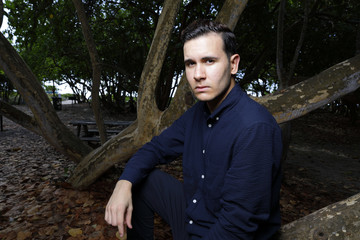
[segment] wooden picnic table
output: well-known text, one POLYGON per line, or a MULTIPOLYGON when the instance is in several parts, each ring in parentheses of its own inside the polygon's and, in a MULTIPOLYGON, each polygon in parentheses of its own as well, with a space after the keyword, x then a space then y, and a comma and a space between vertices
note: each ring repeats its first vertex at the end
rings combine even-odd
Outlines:
MULTIPOLYGON (((98 130, 95 128, 89 128, 89 126, 96 126, 96 122, 93 120, 72 120, 74 121, 70 121, 70 124, 77 127, 77 135, 80 139, 87 140, 91 140, 97 141, 98 138, 94 138, 92 139, 93 135, 98 135, 98 130), (82 131, 80 130, 83 130, 84 135, 82 136, 80 135, 82 131)), ((133 121, 104 121, 105 126, 108 134, 114 134, 118 133, 123 129, 130 125, 133 121)))

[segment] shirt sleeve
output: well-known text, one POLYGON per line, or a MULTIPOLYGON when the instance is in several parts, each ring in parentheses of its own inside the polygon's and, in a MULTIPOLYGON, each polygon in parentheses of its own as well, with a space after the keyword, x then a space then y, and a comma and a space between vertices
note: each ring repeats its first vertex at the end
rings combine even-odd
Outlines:
POLYGON ((246 130, 244 134, 238 139, 231 164, 226 174, 220 202, 221 202, 221 210, 216 222, 210 230, 208 234, 205 238, 209 240, 222 239, 232 240, 233 239, 255 239, 255 233, 263 223, 267 223, 271 212, 277 203, 280 190, 280 180, 276 180, 278 184, 274 183, 280 173, 280 162, 282 149, 281 132, 279 128, 266 123, 259 123, 246 130))
POLYGON ((174 159, 182 154, 183 150, 184 143, 185 121, 183 116, 177 120, 168 128, 166 129, 158 136, 153 137, 151 141, 147 143, 136 152, 128 162, 119 180, 127 180, 134 184, 138 183, 140 181, 148 175, 156 166, 160 164, 164 164, 174 160, 174 159))

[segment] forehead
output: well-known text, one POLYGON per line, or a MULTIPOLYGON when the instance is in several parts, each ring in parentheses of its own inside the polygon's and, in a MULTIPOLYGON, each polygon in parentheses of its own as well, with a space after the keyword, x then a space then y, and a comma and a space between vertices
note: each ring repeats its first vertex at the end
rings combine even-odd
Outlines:
POLYGON ((212 32, 206 34, 187 41, 184 45, 183 49, 184 53, 184 58, 192 58, 199 55, 214 55, 225 54, 223 40, 220 34, 212 32))

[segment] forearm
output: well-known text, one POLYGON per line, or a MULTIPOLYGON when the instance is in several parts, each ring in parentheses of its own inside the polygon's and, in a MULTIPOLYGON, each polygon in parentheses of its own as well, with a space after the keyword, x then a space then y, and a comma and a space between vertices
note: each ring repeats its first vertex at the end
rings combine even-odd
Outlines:
POLYGON ((167 163, 173 160, 183 153, 183 134, 181 130, 184 127, 178 126, 183 123, 180 121, 176 121, 172 126, 162 132, 159 136, 155 136, 151 141, 147 143, 135 153, 131 159, 127 163, 123 173, 119 179, 122 180, 122 179, 127 180, 135 184, 139 182, 143 179, 158 165, 167 163))

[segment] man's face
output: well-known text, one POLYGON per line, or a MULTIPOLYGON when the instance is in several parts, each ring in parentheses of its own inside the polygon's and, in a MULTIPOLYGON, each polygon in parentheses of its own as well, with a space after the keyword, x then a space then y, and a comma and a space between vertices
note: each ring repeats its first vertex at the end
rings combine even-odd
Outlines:
POLYGON ((233 55, 229 58, 225 52, 223 42, 221 35, 214 33, 209 33, 207 34, 185 42, 183 50, 184 50, 184 60, 187 79, 196 98, 201 101, 206 101, 211 112, 216 109, 235 85, 235 82, 231 75, 236 73, 238 69, 238 65, 240 58, 238 54, 233 55))

